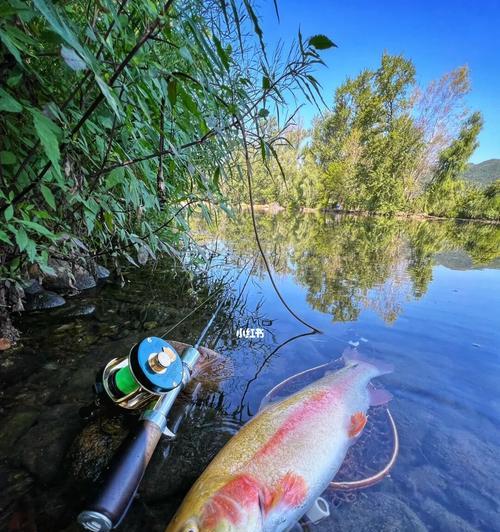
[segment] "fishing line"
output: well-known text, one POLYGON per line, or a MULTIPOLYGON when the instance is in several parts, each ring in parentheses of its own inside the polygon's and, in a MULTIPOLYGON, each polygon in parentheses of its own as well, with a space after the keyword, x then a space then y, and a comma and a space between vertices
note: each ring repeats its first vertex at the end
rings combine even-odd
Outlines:
MULTIPOLYGON (((266 365, 269 360, 282 348, 289 343, 299 338, 307 336, 316 334, 317 333, 314 331, 299 334, 289 338, 276 347, 272 352, 267 355, 253 377, 247 382, 244 392, 240 401, 240 406, 236 409, 234 413, 239 413, 240 417, 240 421, 242 420, 244 401, 252 383, 257 379, 259 375, 266 365)), ((276 386, 269 392, 265 395, 267 396, 279 386, 290 379, 296 377, 294 375, 276 386)), ((316 367, 311 369, 317 369, 316 367)))
MULTIPOLYGON (((233 313, 236 309, 249 281, 254 268, 256 264, 257 258, 258 257, 254 256, 253 264, 246 279, 232 308, 228 316, 222 325, 219 333, 213 344, 213 348, 214 350, 223 333, 224 329, 231 317, 233 313)), ((245 268, 248 263, 248 261, 245 265, 245 268)))
POLYGON ((286 309, 295 319, 316 333, 321 333, 322 331, 307 322, 295 313, 287 303, 278 288, 273 277, 268 261, 261 244, 258 232, 254 210, 252 184, 252 169, 249 157, 248 147, 245 127, 243 123, 238 119, 242 133, 243 143, 244 147, 247 178, 249 193, 251 215, 254 234, 259 251, 264 263, 270 280, 275 292, 286 309))
POLYGON ((204 306, 204 305, 210 301, 218 294, 223 292, 223 286, 216 289, 203 301, 180 320, 166 331, 160 338, 165 338, 169 333, 175 329, 191 316, 204 306))
MULTIPOLYGON (((226 283, 216 289, 210 294, 198 305, 181 319, 167 330, 160 338, 164 338, 185 321, 218 295, 224 292, 224 288, 230 283, 226 283)), ((239 301, 244 290, 250 278, 256 262, 256 255, 247 260, 232 283, 235 284, 245 269, 252 260, 253 258, 253 263, 247 278, 233 308, 233 311, 239 301)), ((212 316, 213 318, 220 311, 221 305, 227 301, 225 297, 218 306, 212 316)), ((228 273, 222 280, 223 284, 230 274, 228 273)), ((222 333, 217 337, 215 344, 219 340, 222 333)), ((225 325, 229 319, 228 317, 223 324, 225 325)), ((208 323, 211 325, 212 320, 208 323)), ((208 331, 207 327, 204 328, 208 331)))

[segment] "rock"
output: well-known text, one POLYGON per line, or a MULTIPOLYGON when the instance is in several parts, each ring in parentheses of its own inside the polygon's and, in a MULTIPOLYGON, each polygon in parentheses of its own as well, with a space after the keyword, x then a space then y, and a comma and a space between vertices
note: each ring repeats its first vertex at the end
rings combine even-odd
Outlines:
POLYGON ((12 345, 11 341, 6 338, 2 337, 1 339, 0 337, 0 351, 4 351, 10 348, 12 345))
POLYGON ((76 265, 74 268, 73 273, 75 281, 74 286, 79 290, 84 290, 96 287, 96 281, 94 277, 85 269, 79 265, 76 265))
POLYGON ((51 291, 42 290, 42 291, 28 297, 25 306, 26 310, 40 310, 49 309, 61 306, 65 304, 65 299, 61 296, 51 291))
POLYGON ((9 385, 22 382, 36 371, 43 364, 43 358, 39 356, 22 346, 16 346, 7 351, 3 352, 0 358, 0 380, 3 388, 9 385))
POLYGON ((98 280, 102 280, 107 278, 109 277, 111 273, 108 269, 101 265, 96 265, 96 275, 98 280))
POLYGON ((434 500, 427 497, 420 506, 421 510, 430 516, 434 524, 433 529, 440 530, 452 530, 455 532, 477 532, 477 529, 459 516, 449 511, 443 506, 434 500))
POLYGON ((96 306, 91 304, 87 304, 79 307, 74 310, 71 315, 74 317, 79 317, 90 316, 94 314, 96 310, 96 306))
POLYGON ((329 518, 322 521, 315 526, 314 531, 330 532, 335 529, 343 532, 374 531, 381 532, 398 532, 403 531, 426 532, 427 528, 414 511, 397 497, 379 492, 364 492, 364 496, 357 499, 351 504, 345 504, 333 510, 329 518))
POLYGON ((18 446, 20 450, 21 462, 28 471, 40 479, 43 483, 47 484, 53 481, 61 471, 66 453, 81 425, 81 420, 78 413, 78 407, 73 404, 61 404, 52 407, 40 415, 37 422, 19 441, 18 446))
POLYGON ((413 468, 404 475, 402 475, 401 481, 405 483, 412 491, 412 496, 415 500, 420 501, 422 497, 422 490, 425 491, 426 496, 431 496, 441 501, 446 493, 447 487, 448 485, 445 477, 440 470, 433 466, 428 464, 426 464, 421 466, 413 468))
POLYGON ((0 433, 0 455, 4 456, 9 455, 18 439, 24 435, 36 422, 39 415, 39 411, 27 408, 23 408, 14 411, 13 410, 7 418, 2 420, 2 429, 0 433))
POLYGON ((423 451, 428 460, 443 471, 451 478, 450 489, 453 489, 454 479, 459 486, 465 477, 470 484, 481 488, 482 492, 486 494, 494 493, 498 487, 497 483, 500 476, 500 466, 495 447, 486 440, 480 438, 469 431, 458 429, 450 429, 441 431, 430 431, 423 442, 423 451))
POLYGON ((0 465, 0 530, 15 530, 8 525, 12 514, 15 509, 14 507, 16 502, 29 492, 33 484, 33 478, 25 471, 11 468, 6 465, 0 465))
POLYGON ((75 318, 92 316, 96 310, 96 306, 92 304, 82 304, 82 302, 77 300, 70 300, 64 307, 53 312, 52 316, 61 320, 72 320, 75 318))
POLYGON ((69 456, 71 471, 76 480, 96 482, 108 465, 115 452, 127 434, 127 430, 121 418, 112 418, 104 420, 97 420, 86 426, 72 444, 69 456))
POLYGON ((50 258, 47 264, 56 272, 52 275, 47 273, 43 279, 43 286, 49 290, 64 291, 68 291, 75 288, 75 280, 72 271, 71 265, 67 262, 62 260, 50 258))
POLYGON ((37 294, 41 292, 43 289, 42 287, 37 280, 33 279, 31 279, 23 286, 25 294, 25 295, 29 295, 32 296, 37 294))

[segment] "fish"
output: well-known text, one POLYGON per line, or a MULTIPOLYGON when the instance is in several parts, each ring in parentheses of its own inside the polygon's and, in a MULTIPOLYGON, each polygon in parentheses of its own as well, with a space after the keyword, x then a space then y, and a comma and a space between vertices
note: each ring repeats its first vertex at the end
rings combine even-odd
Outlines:
POLYGON ((367 422, 367 412, 370 406, 384 404, 393 397, 386 390, 373 387, 369 382, 374 378, 392 371, 391 366, 363 358, 356 350, 348 349, 343 353, 344 367, 336 371, 326 371, 322 377, 288 397, 266 405, 261 411, 241 428, 216 456, 192 487, 165 532, 280 532, 288 530, 304 515, 327 488, 341 466, 349 448, 358 438, 367 422))

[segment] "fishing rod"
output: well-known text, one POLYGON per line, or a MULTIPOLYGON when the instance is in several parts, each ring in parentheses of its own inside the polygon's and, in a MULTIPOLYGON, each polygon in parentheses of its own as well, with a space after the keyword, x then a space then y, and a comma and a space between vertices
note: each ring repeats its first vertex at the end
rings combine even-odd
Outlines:
MULTIPOLYGON (((147 337, 131 349, 128 356, 111 360, 103 370, 101 380, 101 392, 118 405, 126 409, 136 409, 156 401, 153 406, 143 412, 136 430, 130 433, 113 458, 103 489, 89 507, 78 515, 77 521, 84 529, 94 532, 107 532, 118 526, 128 511, 148 465, 162 435, 172 438, 176 436, 170 429, 167 423, 168 415, 178 396, 191 380, 194 368, 200 357, 200 347, 220 312, 229 299, 229 295, 221 300, 194 344, 185 348, 181 356, 172 345, 162 338, 156 337, 147 337)), ((243 266, 234 282, 236 282, 250 261, 243 266)), ((255 259, 248 275, 249 279, 255 264, 255 259)))

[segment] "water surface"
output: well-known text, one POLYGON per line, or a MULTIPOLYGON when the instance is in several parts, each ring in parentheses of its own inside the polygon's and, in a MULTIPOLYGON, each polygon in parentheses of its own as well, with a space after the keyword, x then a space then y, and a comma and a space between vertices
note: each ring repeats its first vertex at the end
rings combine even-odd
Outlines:
MULTIPOLYGON (((337 358, 351 345, 370 356, 395 365, 395 372, 379 379, 395 396, 390 407, 399 428, 401 449, 398 461, 390 476, 378 485, 358 493, 329 495, 332 515, 314 530, 500 530, 500 497, 497 483, 500 476, 500 398, 498 387, 500 372, 500 228, 490 225, 280 213, 259 216, 259 231, 278 286, 289 305, 306 321, 323 331, 312 335, 285 310, 273 290, 259 258, 232 319, 227 321, 229 309, 219 320, 211 340, 222 330, 216 349, 235 363, 232 376, 216 379, 198 395, 193 409, 182 407, 186 417, 174 445, 163 441, 154 457, 138 498, 121 528, 161 530, 191 484, 220 447, 247 420, 258 411, 261 400, 272 387, 293 374, 337 358), (262 329, 264 338, 237 338, 239 328, 262 329)), ((161 334, 206 295, 205 282, 160 267, 130 274, 125 288, 112 283, 73 298, 69 310, 22 317, 18 324, 31 344, 16 356, 28 356, 34 367, 12 374, 2 370, 8 379, 1 399, 4 427, 9 426, 9 438, 1 434, 4 479, 11 496, 3 495, 4 523, 16 518, 34 521, 40 530, 73 530, 72 516, 99 486, 106 460, 96 460, 104 441, 113 447, 135 420, 99 415, 97 420, 76 418, 78 410, 92 399, 90 388, 96 369, 112 356, 127 352, 131 344, 148 334, 161 334), (39 463, 44 459, 21 449, 43 433, 40 420, 57 441, 48 440, 47 445, 57 446, 67 438, 59 453, 60 472, 55 474, 39 463), (75 425, 70 432, 57 429, 58 411, 75 425), (84 316, 76 310, 91 306, 95 309, 84 316)), ((221 220, 217 228, 209 231, 200 223, 195 229, 197 241, 218 253, 209 276, 235 274, 255 253, 250 218, 242 213, 237 222, 221 220)), ((192 342, 207 316, 209 309, 195 315, 169 337, 192 342)), ((243 274, 236 283, 241 287, 246 278, 243 274)))

